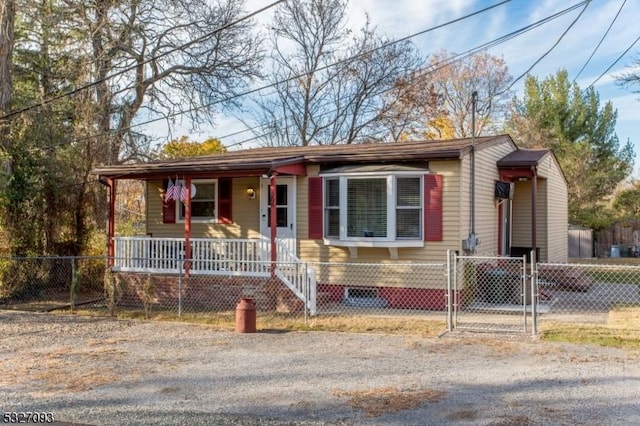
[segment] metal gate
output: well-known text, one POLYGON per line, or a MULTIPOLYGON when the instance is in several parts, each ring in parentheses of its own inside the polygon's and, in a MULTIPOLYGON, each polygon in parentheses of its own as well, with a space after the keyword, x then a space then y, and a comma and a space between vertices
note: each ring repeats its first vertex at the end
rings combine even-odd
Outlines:
POLYGON ((448 262, 448 329, 502 332, 537 333, 537 307, 538 299, 537 276, 535 268, 535 260, 528 264, 526 256, 515 257, 461 256, 449 251, 448 262))

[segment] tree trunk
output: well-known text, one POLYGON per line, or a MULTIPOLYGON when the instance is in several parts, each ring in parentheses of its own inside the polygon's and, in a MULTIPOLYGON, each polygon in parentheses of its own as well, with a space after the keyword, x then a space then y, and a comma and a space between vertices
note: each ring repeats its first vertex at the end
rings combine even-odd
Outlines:
MULTIPOLYGON (((14 38, 15 0, 0 0, 0 112, 1 116, 5 116, 10 112, 12 95, 11 82, 11 72, 14 38)), ((1 147, 5 149, 9 148, 9 142, 7 138, 9 128, 8 125, 8 120, 2 119, 0 122, 0 133, 1 147)))

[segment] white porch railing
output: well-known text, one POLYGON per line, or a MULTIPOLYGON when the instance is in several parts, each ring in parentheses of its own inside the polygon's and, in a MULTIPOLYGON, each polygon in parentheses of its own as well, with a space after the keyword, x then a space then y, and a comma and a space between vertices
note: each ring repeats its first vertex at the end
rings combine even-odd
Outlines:
POLYGON ((289 247, 276 239, 277 245, 277 263, 276 274, 300 300, 306 301, 307 308, 312 316, 316 314, 316 300, 317 298, 315 269, 309 267, 291 251, 289 247))
MULTIPOLYGON (((190 242, 191 246, 191 260, 189 273, 193 275, 228 275, 265 277, 271 276, 271 247, 269 239, 223 239, 191 238, 190 242)), ((114 258, 113 270, 124 272, 161 273, 177 274, 182 272, 185 258, 185 238, 156 238, 145 236, 137 237, 114 237, 114 258)), ((277 258, 275 274, 298 298, 304 302, 311 315, 316 315, 316 281, 315 270, 306 266, 283 242, 277 240, 277 258)))
MULTIPOLYGON (((192 275, 225 275, 270 276, 269 254, 269 241, 261 239, 221 239, 191 238, 191 265, 189 270, 192 275)), ((114 237, 115 246, 113 271, 129 272, 168 273, 179 273, 182 269, 185 257, 185 240, 181 238, 157 238, 143 236, 139 237, 114 237)))

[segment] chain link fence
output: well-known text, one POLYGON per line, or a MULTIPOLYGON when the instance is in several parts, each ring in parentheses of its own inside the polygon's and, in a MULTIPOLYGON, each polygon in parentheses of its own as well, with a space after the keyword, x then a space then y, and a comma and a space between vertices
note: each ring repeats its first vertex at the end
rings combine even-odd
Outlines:
POLYGON ((537 289, 525 257, 465 256, 453 256, 451 266, 450 292, 452 300, 449 328, 485 331, 494 331, 536 333, 537 310, 536 312, 537 289))
POLYGON ((610 313, 635 307, 640 313, 640 265, 619 265, 602 263, 594 264, 565 264, 537 263, 537 269, 539 296, 539 309, 542 315, 542 319, 588 322, 595 323, 605 323, 609 318, 610 313))
POLYGON ((271 262, 225 265, 199 266, 198 273, 192 273, 184 261, 176 261, 179 266, 174 273, 155 273, 151 271, 112 271, 104 257, 44 257, 40 258, 0 258, 0 308, 45 311, 68 311, 89 310, 106 315, 126 314, 149 317, 161 315, 204 315, 213 322, 232 324, 239 299, 250 298, 255 301, 258 321, 266 320, 267 328, 331 320, 360 319, 364 328, 375 319, 382 321, 397 319, 417 321, 434 321, 441 330, 452 324, 492 323, 497 318, 505 327, 527 328, 537 317, 542 325, 546 321, 605 323, 611 320, 611 315, 622 310, 633 310, 637 322, 640 309, 640 265, 537 263, 533 269, 520 258, 496 258, 470 257, 451 265, 444 263, 340 263, 336 262, 278 263, 275 270, 271 262), (535 309, 538 317, 528 316, 535 309))

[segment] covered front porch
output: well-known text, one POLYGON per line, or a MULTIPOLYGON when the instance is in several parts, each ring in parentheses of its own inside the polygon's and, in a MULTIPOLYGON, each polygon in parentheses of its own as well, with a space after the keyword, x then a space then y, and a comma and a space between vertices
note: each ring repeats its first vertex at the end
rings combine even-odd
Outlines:
POLYGON ((156 238, 144 236, 114 237, 114 252, 112 271, 118 273, 137 273, 144 274, 213 277, 238 277, 276 279, 298 299, 302 302, 311 315, 315 315, 317 310, 316 271, 305 264, 287 248, 286 241, 276 240, 276 261, 271 261, 271 242, 266 239, 230 239, 196 238, 190 239, 190 258, 186 257, 186 240, 182 238, 156 238))
POLYGON ((296 178, 307 173, 304 165, 291 160, 281 163, 269 160, 253 160, 219 167, 178 161, 160 170, 144 165, 120 166, 113 170, 105 169, 100 171, 101 181, 109 188, 108 246, 108 265, 114 273, 192 276, 265 278, 279 283, 300 300, 313 316, 316 311, 315 300, 316 288, 315 271, 307 267, 296 254, 296 178), (144 235, 129 236, 117 235, 115 222, 119 182, 127 179, 145 182, 145 224, 144 235))

